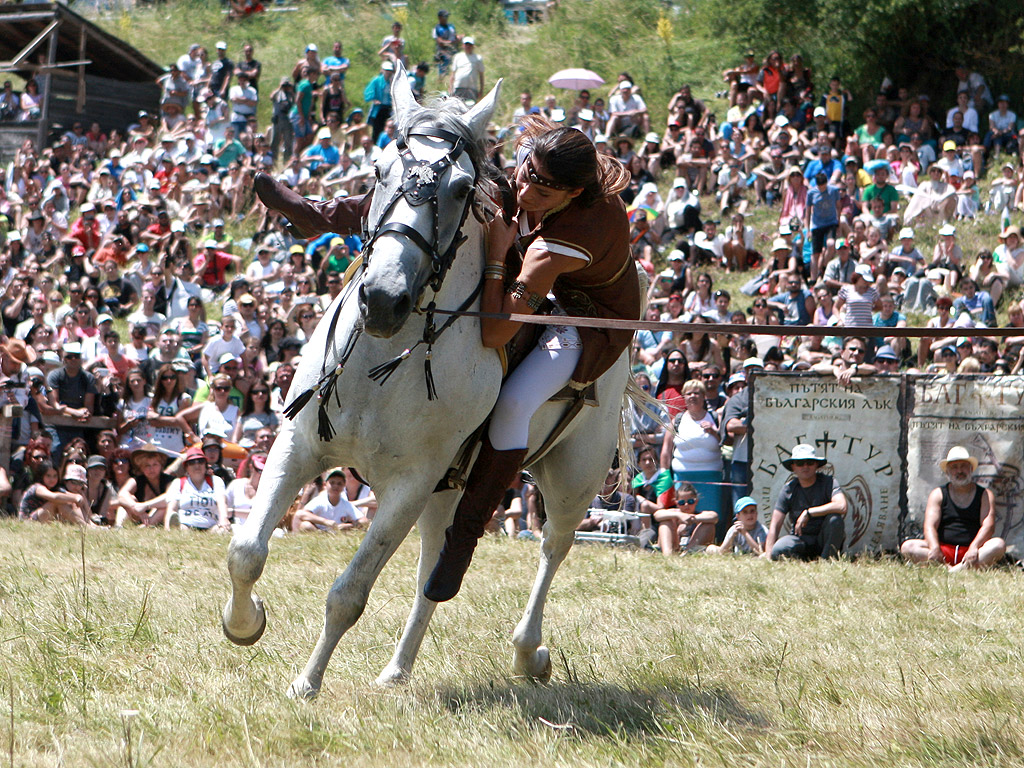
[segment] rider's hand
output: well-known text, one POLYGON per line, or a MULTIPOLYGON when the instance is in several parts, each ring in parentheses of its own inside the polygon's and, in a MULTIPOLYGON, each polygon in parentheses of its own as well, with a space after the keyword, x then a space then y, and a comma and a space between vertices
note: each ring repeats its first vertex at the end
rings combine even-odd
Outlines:
POLYGON ((490 263, 497 262, 504 263, 508 251, 514 242, 519 222, 514 217, 511 223, 506 224, 500 212, 487 226, 487 242, 486 261, 490 263))

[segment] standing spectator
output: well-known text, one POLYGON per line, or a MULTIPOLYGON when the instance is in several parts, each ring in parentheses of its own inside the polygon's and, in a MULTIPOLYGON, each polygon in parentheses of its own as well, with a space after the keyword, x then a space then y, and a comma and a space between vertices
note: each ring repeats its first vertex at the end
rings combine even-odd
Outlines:
POLYGON ((232 109, 230 117, 231 123, 235 130, 237 136, 241 137, 248 131, 248 120, 256 114, 258 103, 258 94, 256 88, 251 84, 250 76, 247 72, 241 71, 237 73, 237 84, 230 88, 230 98, 232 109))
POLYGON ((235 67, 233 63, 227 56, 227 43, 223 41, 216 42, 217 59, 211 64, 211 73, 208 87, 218 99, 227 100, 230 86, 235 67))
POLYGON ((294 85, 290 78, 282 77, 279 86, 270 95, 272 107, 271 130, 271 149, 272 157, 276 161, 279 151, 282 152, 284 161, 288 162, 292 156, 294 140, 294 132, 292 122, 290 118, 295 105, 295 94, 294 85))
POLYGON ((677 486, 685 481, 693 484, 701 500, 696 512, 710 511, 719 516, 723 464, 720 446, 719 426, 714 416, 707 408, 706 389, 701 381, 694 379, 683 385, 682 391, 685 407, 666 430, 661 453, 660 467, 671 470, 677 486))
POLYGON ((443 83, 445 77, 448 73, 457 45, 457 34, 454 25, 450 24, 448 11, 441 8, 438 12, 438 22, 432 30, 432 37, 435 42, 435 53, 434 60, 437 65, 439 81, 443 83))
POLYGON ((254 49, 251 43, 245 43, 242 48, 243 58, 235 67, 235 71, 236 79, 239 75, 244 74, 248 76, 251 87, 258 91, 259 87, 259 80, 262 73, 262 65, 260 61, 254 58, 254 49))
POLYGON ((466 101, 478 101, 484 93, 485 75, 483 60, 475 51, 475 38, 468 36, 463 39, 463 49, 453 57, 451 64, 451 76, 449 80, 449 90, 451 94, 466 101))
POLYGON ((390 60, 386 60, 381 63, 379 74, 368 83, 364 90, 364 99, 369 107, 368 121, 373 131, 372 138, 374 142, 378 139, 392 113, 392 107, 390 85, 395 70, 394 63, 390 60))
MULTIPOLYGON (((82 369, 82 346, 80 342, 73 341, 63 344, 63 365, 51 371, 47 377, 48 398, 51 406, 60 414, 83 423, 91 418, 95 409, 97 392, 95 378, 82 369)), ((58 441, 55 445, 57 457, 62 449, 70 440, 84 435, 83 428, 57 426, 56 430, 58 441)))
POLYGON ((844 520, 847 510, 847 499, 835 478, 819 471, 826 463, 826 459, 817 456, 814 446, 805 444, 795 446, 789 458, 782 460, 783 466, 794 474, 783 487, 776 500, 766 541, 764 556, 776 560, 792 557, 808 560, 839 557, 845 538, 844 520), (783 523, 789 517, 794 533, 780 537, 783 523))
POLYGON ((322 63, 322 72, 326 78, 330 78, 335 74, 339 75, 342 83, 344 85, 346 75, 350 64, 350 60, 342 55, 342 41, 336 40, 333 45, 332 51, 332 55, 325 58, 322 63))
POLYGON ((294 154, 298 154, 311 143, 314 131, 313 110, 314 91, 312 81, 312 72, 307 66, 303 66, 300 71, 300 76, 296 83, 294 99, 290 114, 290 119, 295 142, 293 150, 294 154))

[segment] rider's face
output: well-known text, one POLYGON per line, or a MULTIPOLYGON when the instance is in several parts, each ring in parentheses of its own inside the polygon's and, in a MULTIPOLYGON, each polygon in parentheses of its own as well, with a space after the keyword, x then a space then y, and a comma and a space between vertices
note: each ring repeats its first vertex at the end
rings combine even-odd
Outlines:
MULTIPOLYGON (((544 213, 561 207, 573 198, 580 194, 581 189, 573 190, 560 190, 530 181, 525 162, 518 170, 515 178, 517 187, 519 207, 524 211, 544 213)), ((536 170, 539 175, 546 176, 546 169, 534 161, 536 170)))

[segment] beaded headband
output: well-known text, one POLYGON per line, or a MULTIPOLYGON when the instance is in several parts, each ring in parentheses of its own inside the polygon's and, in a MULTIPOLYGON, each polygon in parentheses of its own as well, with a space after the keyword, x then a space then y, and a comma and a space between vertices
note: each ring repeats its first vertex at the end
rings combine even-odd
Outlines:
POLYGON ((525 160, 527 175, 531 183, 539 184, 553 189, 560 190, 570 191, 580 188, 573 186, 559 183, 538 173, 533 163, 531 154, 525 160))

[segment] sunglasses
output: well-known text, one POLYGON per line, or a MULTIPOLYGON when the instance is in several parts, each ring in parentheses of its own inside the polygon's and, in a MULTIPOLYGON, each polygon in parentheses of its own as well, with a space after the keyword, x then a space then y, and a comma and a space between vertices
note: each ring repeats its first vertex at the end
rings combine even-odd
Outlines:
POLYGON ((164 375, 160 377, 161 382, 162 381, 175 381, 177 377, 174 373, 169 375, 164 375))
POLYGON ((692 499, 677 500, 678 506, 692 506, 697 503, 697 499, 691 498, 692 499))
POLYGON ((186 466, 197 464, 207 465, 206 458, 202 459, 196 458, 185 462, 186 466))
POLYGON ((817 466, 818 462, 811 460, 796 460, 791 462, 791 466, 795 467, 812 466, 817 466))
POLYGON ((305 315, 300 315, 300 320, 307 320, 312 319, 316 316, 313 314, 303 314, 305 315))
POLYGON ((708 380, 721 378, 721 374, 708 373, 704 373, 706 374, 702 374, 702 379, 708 380))
POLYGON ((680 358, 670 358, 666 360, 668 364, 680 364, 684 361, 680 358))
POLYGON ((213 390, 219 392, 228 392, 230 391, 230 387, 221 385, 213 386, 213 390))
POLYGON ((125 458, 117 458, 113 460, 113 464, 128 464, 129 460, 125 458))

